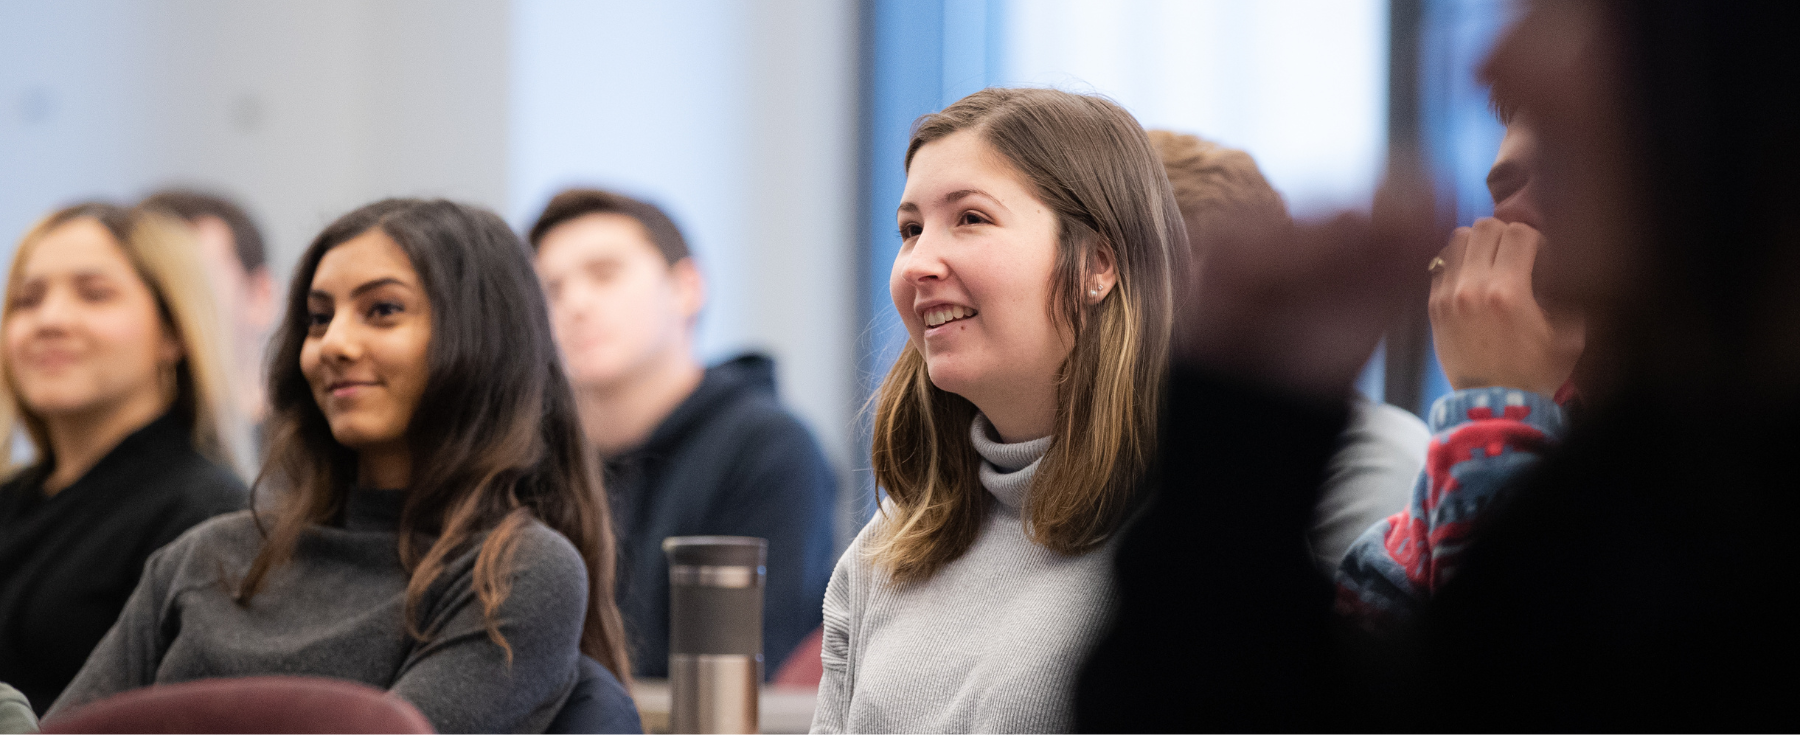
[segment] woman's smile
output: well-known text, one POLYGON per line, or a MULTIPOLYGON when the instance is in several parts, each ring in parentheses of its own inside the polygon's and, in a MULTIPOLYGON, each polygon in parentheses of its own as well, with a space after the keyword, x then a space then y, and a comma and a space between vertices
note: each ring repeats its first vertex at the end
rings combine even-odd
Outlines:
POLYGON ((333 399, 350 399, 361 395, 369 389, 379 385, 376 381, 346 381, 336 381, 329 384, 328 390, 333 399))
POLYGON ((62 346, 33 346, 25 347, 20 356, 22 362, 39 371, 52 372, 86 360, 86 351, 62 346))

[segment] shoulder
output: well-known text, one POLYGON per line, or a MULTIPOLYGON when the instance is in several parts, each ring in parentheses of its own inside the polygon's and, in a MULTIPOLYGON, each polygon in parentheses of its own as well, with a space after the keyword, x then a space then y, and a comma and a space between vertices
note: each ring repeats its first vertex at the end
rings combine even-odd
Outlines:
POLYGON ((812 432, 772 394, 758 391, 743 391, 709 419, 710 433, 717 432, 728 434, 739 443, 763 445, 784 445, 817 452, 812 432))
POLYGON ((42 473, 41 465, 31 464, 12 468, 0 482, 0 493, 13 493, 22 492, 36 484, 37 479, 42 473))
POLYGON ((515 578, 539 580, 559 586, 579 588, 585 598, 588 577, 586 563, 578 549, 562 534, 534 518, 529 520, 518 530, 512 557, 515 578))
POLYGON ((188 528, 150 555, 144 573, 168 580, 181 576, 184 570, 194 570, 204 575, 216 575, 221 563, 236 567, 248 562, 262 548, 263 534, 250 510, 241 510, 211 517, 188 528))
POLYGON ((840 577, 845 577, 846 585, 852 580, 869 580, 876 564, 869 550, 879 545, 886 524, 891 521, 887 514, 892 511, 890 502, 883 500, 883 509, 875 513, 864 525, 849 544, 836 564, 830 584, 837 585, 840 577))
MULTIPOLYGON (((499 558, 505 572, 508 590, 501 605, 507 613, 538 624, 557 619, 579 619, 587 602, 589 585, 586 564, 574 545, 564 536, 535 518, 530 518, 512 532, 499 558)), ((451 614, 469 604, 479 605, 476 579, 483 564, 483 555, 495 550, 491 545, 496 539, 490 530, 447 563, 441 575, 433 584, 435 599, 427 606, 435 611, 432 615, 451 614)))
MULTIPOLYGON (((516 533, 510 558, 506 558, 508 590, 500 604, 502 617, 515 619, 518 624, 535 628, 539 635, 559 631, 578 638, 590 599, 590 583, 586 564, 576 547, 562 534, 534 518, 527 521, 516 533)), ((457 586, 470 594, 452 596, 446 600, 460 604, 478 604, 474 588, 476 563, 461 568, 457 586)))
POLYGON ((35 498, 43 497, 36 490, 40 483, 41 469, 34 465, 14 469, 0 484, 0 519, 5 519, 16 513, 19 506, 29 506, 35 498))
POLYGON ((520 559, 550 563, 567 563, 582 564, 580 553, 574 544, 565 536, 533 516, 521 525, 517 533, 517 553, 520 559))
POLYGON ((705 419, 705 424, 687 436, 678 454, 693 467, 765 489, 759 491, 798 495, 815 495, 836 490, 831 467, 814 436, 799 419, 780 405, 770 393, 745 392, 705 419))
POLYGON ((199 550, 249 548, 253 551, 261 545, 263 534, 252 512, 248 510, 240 510, 211 517, 189 528, 168 545, 159 555, 183 555, 199 550))

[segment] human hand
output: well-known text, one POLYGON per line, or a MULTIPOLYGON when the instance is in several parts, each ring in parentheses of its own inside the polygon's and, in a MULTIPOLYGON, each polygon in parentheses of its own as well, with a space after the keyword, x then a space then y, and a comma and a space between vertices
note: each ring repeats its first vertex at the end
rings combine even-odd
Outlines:
POLYGON ((1532 271, 1544 237, 1528 225, 1483 218, 1470 227, 1458 228, 1439 256, 1444 264, 1433 271, 1429 311, 1438 358, 1453 389, 1505 386, 1553 396, 1569 378, 1584 348, 1585 326, 1578 314, 1548 312, 1533 294, 1532 271))
POLYGON ((1194 281, 1194 295, 1184 307, 1178 342, 1183 360, 1309 395, 1334 398, 1345 396, 1382 335, 1394 322, 1408 296, 1424 291, 1426 274, 1421 267, 1442 240, 1434 225, 1432 189, 1423 176, 1408 172, 1384 186, 1369 218, 1345 214, 1323 224, 1291 225, 1224 217, 1216 227, 1189 235, 1205 239, 1207 256, 1194 281))

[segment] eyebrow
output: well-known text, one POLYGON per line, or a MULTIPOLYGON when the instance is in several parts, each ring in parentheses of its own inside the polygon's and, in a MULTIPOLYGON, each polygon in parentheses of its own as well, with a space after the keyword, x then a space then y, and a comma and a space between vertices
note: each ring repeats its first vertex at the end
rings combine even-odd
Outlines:
POLYGON ((21 277, 23 282, 48 280, 52 278, 65 276, 73 280, 78 280, 98 278, 110 278, 120 275, 105 268, 84 268, 70 272, 59 272, 28 274, 21 277))
POLYGON ((349 293, 352 298, 357 297, 367 292, 383 286, 391 285, 395 285, 404 287, 409 285, 398 279, 393 277, 386 277, 367 282, 355 288, 349 293))
MULTIPOLYGON (((942 198, 942 202, 947 204, 954 203, 971 196, 980 196, 990 199, 997 205, 1004 209, 1005 205, 996 198, 982 190, 970 188, 954 191, 947 194, 942 198)), ((898 212, 905 213, 918 212, 918 206, 910 202, 903 202, 898 208, 898 212)))
MULTIPOLYGON (((405 287, 409 285, 395 277, 386 277, 370 281, 356 287, 349 294, 350 298, 355 298, 369 291, 383 286, 392 285, 405 287)), ((332 295, 322 290, 314 289, 308 293, 308 299, 317 298, 330 299, 332 295)))
POLYGON ((101 279, 109 279, 115 277, 115 274, 102 269, 87 269, 77 271, 70 275, 71 280, 82 281, 101 279))

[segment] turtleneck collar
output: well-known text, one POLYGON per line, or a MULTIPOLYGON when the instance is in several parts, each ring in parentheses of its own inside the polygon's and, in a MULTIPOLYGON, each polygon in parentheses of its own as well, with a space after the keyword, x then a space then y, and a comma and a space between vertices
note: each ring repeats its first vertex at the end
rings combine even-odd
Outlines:
POLYGON ((344 530, 353 531, 397 532, 406 493, 401 490, 386 490, 352 487, 346 497, 343 515, 344 530))
POLYGON ((984 415, 977 413, 971 427, 971 440, 976 451, 983 459, 979 472, 980 483, 1001 503, 1014 511, 1022 507, 1038 465, 1050 446, 1051 436, 1018 443, 1003 443, 996 438, 998 434, 984 415))

